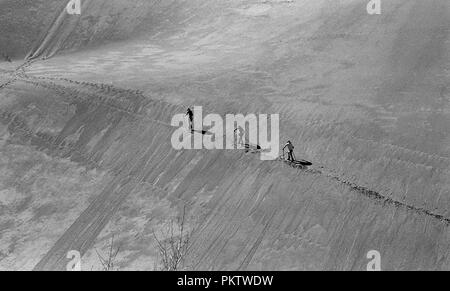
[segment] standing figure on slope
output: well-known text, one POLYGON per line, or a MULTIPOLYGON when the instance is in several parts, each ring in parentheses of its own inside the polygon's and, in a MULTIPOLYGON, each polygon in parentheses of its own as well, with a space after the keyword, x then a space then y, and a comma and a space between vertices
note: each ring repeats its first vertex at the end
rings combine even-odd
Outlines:
POLYGON ((194 114, 193 111, 189 108, 188 107, 186 114, 188 117, 190 129, 192 131, 194 130, 193 125, 194 114))
POLYGON ((238 139, 237 144, 242 146, 244 145, 244 141, 243 138, 245 134, 245 133, 244 129, 240 126, 238 126, 234 131, 236 135, 236 131, 238 135, 238 139))
POLYGON ((294 154, 294 148, 295 148, 291 142, 292 141, 288 141, 283 148, 283 155, 284 157, 284 152, 287 147, 288 151, 288 161, 294 162, 295 161, 294 154))

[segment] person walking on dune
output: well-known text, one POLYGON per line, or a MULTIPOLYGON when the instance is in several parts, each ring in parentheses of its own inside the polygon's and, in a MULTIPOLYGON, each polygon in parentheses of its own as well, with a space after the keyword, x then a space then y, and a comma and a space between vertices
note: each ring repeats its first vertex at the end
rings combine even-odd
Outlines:
POLYGON ((238 136, 238 140, 237 144, 242 145, 244 144, 243 138, 245 133, 244 129, 240 126, 239 126, 234 130, 235 134, 237 131, 238 136))
POLYGON ((193 125, 194 114, 192 110, 189 108, 188 107, 186 114, 188 116, 190 129, 192 131, 194 130, 193 125))
POLYGON ((288 141, 283 148, 283 154, 284 156, 284 151, 287 147, 288 151, 288 161, 294 162, 295 161, 294 156, 294 152, 293 152, 295 147, 293 145, 291 142, 292 141, 288 141))

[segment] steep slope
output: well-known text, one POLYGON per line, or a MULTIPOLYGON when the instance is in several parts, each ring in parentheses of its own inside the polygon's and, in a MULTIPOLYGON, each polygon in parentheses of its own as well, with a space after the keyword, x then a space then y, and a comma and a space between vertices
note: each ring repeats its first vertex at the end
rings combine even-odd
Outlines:
MULTIPOLYGON (((85 168, 106 171, 108 175, 88 174, 97 176, 92 182, 96 185, 104 185, 102 190, 93 194, 90 204, 64 233, 53 237, 42 251, 51 246, 36 266, 38 270, 66 269, 68 250, 78 250, 88 257, 102 231, 109 224, 104 240, 114 234, 119 238, 124 254, 120 259, 121 268, 152 268, 157 252, 153 232, 165 229, 168 220, 186 206, 189 214, 189 227, 192 231, 192 245, 186 265, 194 269, 364 269, 367 262, 365 255, 371 249, 382 251, 384 269, 446 269, 448 265, 448 225, 450 218, 402 202, 332 178, 330 174, 318 171, 297 171, 278 162, 261 162, 254 155, 233 151, 174 151, 170 144, 171 127, 167 123, 170 116, 182 109, 160 101, 152 101, 135 92, 91 84, 79 84, 67 81, 29 78, 17 82, 13 90, 37 87, 39 99, 24 96, 12 103, 2 115, 2 123, 11 143, 28 145, 54 158, 70 159, 85 168), (59 117, 51 113, 57 108, 69 106, 67 112, 59 117), (56 93, 58 98, 46 98, 56 93), (50 112, 45 107, 52 103, 50 112)), ((61 211, 57 201, 52 201, 50 214, 33 218, 26 223, 40 223, 56 224, 49 219, 61 211)), ((35 211, 42 208, 31 194, 31 208, 35 211)))

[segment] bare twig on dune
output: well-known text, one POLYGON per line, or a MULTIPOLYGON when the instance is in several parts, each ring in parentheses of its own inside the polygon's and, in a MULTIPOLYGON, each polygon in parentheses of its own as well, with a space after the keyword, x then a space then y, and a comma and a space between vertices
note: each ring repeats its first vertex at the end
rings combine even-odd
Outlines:
POLYGON ((112 271, 117 270, 115 263, 117 256, 120 251, 120 246, 118 246, 114 251, 114 235, 113 235, 110 242, 109 249, 107 255, 107 257, 102 256, 97 250, 95 250, 102 266, 102 270, 105 271, 112 271))
POLYGON ((153 235, 157 243, 159 256, 160 256, 160 268, 156 267, 155 269, 165 271, 175 271, 179 270, 183 268, 185 259, 189 249, 190 235, 186 233, 185 226, 186 221, 185 218, 185 209, 184 207, 182 217, 178 219, 176 229, 174 227, 174 223, 172 220, 166 234, 169 237, 163 240, 159 239, 153 231, 153 235))

